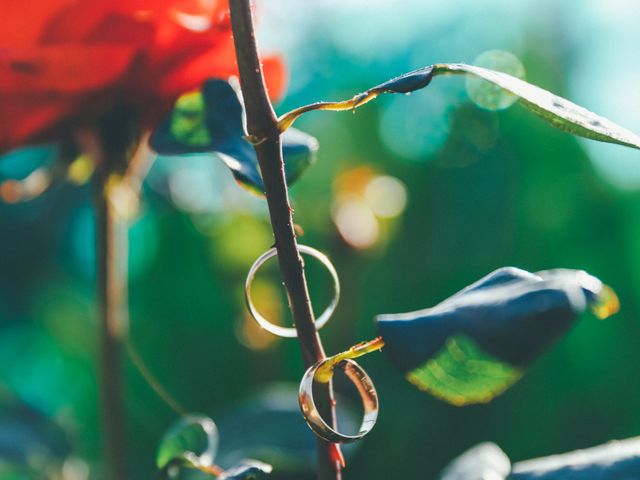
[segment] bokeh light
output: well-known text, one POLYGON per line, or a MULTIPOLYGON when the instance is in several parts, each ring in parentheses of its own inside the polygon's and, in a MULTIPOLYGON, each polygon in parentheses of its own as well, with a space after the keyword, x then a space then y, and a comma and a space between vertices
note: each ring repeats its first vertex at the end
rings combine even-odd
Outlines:
MULTIPOLYGON (((260 313, 272 323, 276 325, 285 326, 285 317, 281 300, 281 293, 273 283, 263 279, 258 279, 253 282, 252 287, 252 298, 260 313)), ((241 343, 247 347, 254 350, 265 350, 273 347, 282 339, 261 328, 248 312, 244 312, 240 317, 236 324, 236 334, 241 343)))
MULTIPOLYGON (((503 110, 509 107, 518 100, 516 96, 489 82, 480 78, 469 75, 466 79, 466 86, 467 92, 471 100, 479 107, 490 111, 503 110)), ((514 55, 508 52, 499 50, 491 50, 482 53, 473 61, 473 65, 509 74, 517 78, 524 79, 525 75, 524 67, 514 55)))
POLYGON ((354 247, 364 249, 375 245, 379 235, 379 229, 377 221, 369 206, 364 202, 355 198, 353 199, 344 199, 335 207, 333 217, 339 232, 345 241, 354 247))
POLYGON ((402 182, 396 178, 386 175, 381 175, 372 179, 368 184, 364 192, 364 196, 368 204, 375 215, 382 218, 393 218, 399 215, 404 211, 407 201, 407 193, 406 188, 402 182))
POLYGON ((363 166, 347 170, 338 175, 334 181, 334 202, 332 208, 332 217, 339 234, 346 243, 357 249, 368 249, 387 239, 388 232, 386 228, 386 222, 401 215, 407 204, 407 193, 405 185, 397 178, 387 175, 378 175, 371 167, 363 166))

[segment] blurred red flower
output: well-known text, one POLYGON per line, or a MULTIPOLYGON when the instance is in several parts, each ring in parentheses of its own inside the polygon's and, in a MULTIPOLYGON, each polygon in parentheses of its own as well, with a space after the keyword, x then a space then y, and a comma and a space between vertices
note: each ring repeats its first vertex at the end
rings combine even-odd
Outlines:
MULTIPOLYGON (((143 128, 151 126, 165 114, 179 95, 200 86, 205 79, 212 77, 225 78, 236 73, 237 69, 226 0, 47 0, 35 3, 16 0, 0 0, 0 152, 30 142, 52 139, 64 128, 71 128, 99 115, 117 103, 124 103, 137 112, 143 128)), ((283 89, 285 76, 280 59, 271 57, 264 60, 265 73, 272 95, 278 95, 283 89)))

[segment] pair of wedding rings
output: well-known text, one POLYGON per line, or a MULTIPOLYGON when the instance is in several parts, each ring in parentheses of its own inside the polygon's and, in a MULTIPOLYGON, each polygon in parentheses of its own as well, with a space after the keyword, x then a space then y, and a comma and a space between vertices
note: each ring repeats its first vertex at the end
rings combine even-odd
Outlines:
MULTIPOLYGON (((311 366, 304 375, 300 384, 298 399, 303 416, 312 431, 325 440, 336 443, 349 443, 361 438, 371 431, 376 422, 379 408, 378 397, 374 386, 370 378, 362 368, 354 360, 344 360, 336 365, 344 371, 347 378, 353 383, 360 395, 364 409, 363 419, 359 431, 355 434, 342 434, 325 422, 317 408, 314 398, 314 384, 319 382, 316 376, 317 370, 332 359, 327 358, 311 366)), ((262 328, 277 336, 289 338, 297 337, 297 329, 275 325, 261 315, 253 302, 251 295, 251 286, 258 270, 271 258, 277 256, 276 248, 271 248, 257 259, 249 270, 245 284, 245 296, 248 309, 252 316, 262 328)), ((320 330, 329 320, 337 307, 340 295, 340 286, 337 273, 331 262, 324 254, 313 248, 303 245, 298 245, 299 252, 309 255, 320 261, 331 275, 333 282, 333 298, 327 307, 315 321, 316 329, 320 330)))

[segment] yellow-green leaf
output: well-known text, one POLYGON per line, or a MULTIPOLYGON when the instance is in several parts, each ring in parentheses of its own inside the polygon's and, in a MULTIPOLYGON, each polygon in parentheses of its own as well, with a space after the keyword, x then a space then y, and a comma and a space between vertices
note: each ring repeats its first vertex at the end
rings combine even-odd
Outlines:
POLYGON ((464 335, 458 335, 449 339, 438 354, 421 366, 407 373, 407 379, 419 388, 442 400, 457 406, 480 403, 487 403, 507 389, 522 376, 523 371, 485 352, 470 338, 464 335))

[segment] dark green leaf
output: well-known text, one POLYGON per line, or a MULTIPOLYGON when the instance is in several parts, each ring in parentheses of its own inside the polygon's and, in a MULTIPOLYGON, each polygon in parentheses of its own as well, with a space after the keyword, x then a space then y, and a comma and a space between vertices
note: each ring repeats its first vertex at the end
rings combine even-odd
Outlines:
POLYGON ((404 314, 377 316, 379 331, 393 360, 413 384, 444 400, 457 405, 486 402, 503 392, 521 376, 527 366, 572 326, 580 313, 590 306, 598 316, 605 317, 617 311, 617 299, 611 290, 594 277, 582 271, 570 270, 551 270, 534 274, 511 267, 497 270, 432 308, 404 314))
POLYGON ((49 474, 53 477, 61 474, 64 463, 72 453, 72 447, 69 434, 62 428, 50 419, 30 407, 15 400, 5 398, 4 392, 0 389, 0 478, 8 480, 31 480, 41 479, 49 474))
POLYGON ((259 480, 265 477, 272 472, 272 466, 268 464, 254 460, 244 460, 238 465, 225 471, 225 473, 218 477, 221 480, 259 480))
POLYGON ((632 480, 640 478, 640 436, 634 438, 612 442, 592 448, 515 463, 512 472, 508 480, 632 480))
POLYGON ((171 463, 181 464, 188 466, 208 466, 212 464, 216 455, 218 447, 218 433, 216 425, 210 418, 200 415, 189 415, 181 419, 168 430, 161 440, 156 459, 157 468, 163 469, 171 463))
MULTIPOLYGON (((237 181, 242 185, 258 193, 263 193, 264 188, 254 148, 247 140, 243 122, 243 108, 237 93, 228 82, 220 80, 208 80, 200 92, 193 92, 183 96, 177 101, 171 116, 159 124, 150 140, 151 147, 157 152, 164 155, 180 155, 202 153, 215 153, 229 167, 237 181)), ((319 144, 315 138, 298 130, 293 130, 282 135, 282 147, 287 181, 290 185, 300 176, 313 161, 319 144)))
POLYGON ((283 133, 281 138, 286 180, 289 185, 295 182, 306 170, 311 165, 315 159, 316 152, 318 151, 319 145, 315 137, 297 129, 292 128, 283 133))
POLYGON ((519 462, 511 465, 510 460, 500 448, 492 443, 483 443, 467 451, 450 463, 440 476, 438 480, 482 480, 491 478, 497 480, 634 480, 640 477, 640 436, 619 441, 614 441, 591 448, 519 462))

